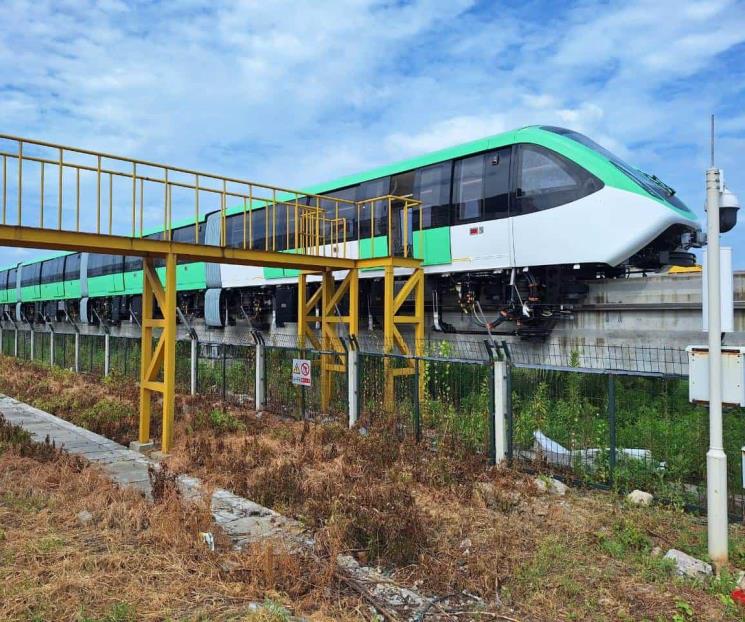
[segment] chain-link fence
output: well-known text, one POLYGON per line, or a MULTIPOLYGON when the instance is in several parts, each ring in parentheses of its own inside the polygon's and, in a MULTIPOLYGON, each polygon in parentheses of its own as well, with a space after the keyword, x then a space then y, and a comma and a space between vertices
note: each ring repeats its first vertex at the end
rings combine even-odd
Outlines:
POLYGON ((75 364, 75 334, 65 333, 56 333, 54 336, 54 364, 65 369, 70 369, 74 370, 75 364))
POLYGON ((120 337, 110 338, 110 368, 112 372, 129 378, 139 379, 139 374, 141 351, 141 342, 140 338, 120 337))
MULTIPOLYGON (((609 486, 625 492, 637 488, 651 492, 661 499, 692 508, 705 508, 706 453, 708 448, 708 408, 689 402, 688 360, 685 350, 641 348, 638 352, 624 346, 622 358, 613 358, 613 347, 603 346, 586 350, 576 349, 565 354, 560 364, 553 368, 527 356, 519 348, 511 347, 509 453, 515 465, 595 485, 609 486), (597 361, 616 361, 609 370, 597 366, 597 361)), ((741 447, 745 446, 744 409, 731 408, 724 411, 724 441, 728 462, 729 511, 732 516, 745 520, 745 500, 743 493, 741 447)))
MULTIPOLYGON (((254 346, 219 343, 213 344, 207 343, 201 343, 198 349, 197 378, 197 393, 220 398, 225 401, 253 406, 255 395, 255 350, 254 346)), ((177 356, 177 375, 183 378, 182 382, 188 382, 190 371, 188 365, 179 373, 177 356)), ((190 342, 179 342, 182 348, 190 347, 190 342)), ((185 354, 183 358, 184 363, 189 363, 189 357, 185 354)))

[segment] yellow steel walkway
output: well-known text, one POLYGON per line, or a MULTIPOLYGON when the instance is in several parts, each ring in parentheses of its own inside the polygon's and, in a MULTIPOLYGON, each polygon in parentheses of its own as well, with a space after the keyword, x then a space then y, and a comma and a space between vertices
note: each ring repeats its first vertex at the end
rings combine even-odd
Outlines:
MULTIPOLYGON (((321 406, 327 409, 331 395, 331 374, 344 370, 344 350, 334 327, 345 324, 350 336, 358 335, 359 269, 380 267, 384 272, 384 342, 386 351, 412 354, 398 326, 412 325, 416 354, 420 354, 424 336, 424 278, 420 259, 414 259, 408 240, 409 210, 421 210, 421 203, 410 197, 384 196, 357 202, 62 145, 0 134, 1 202, 0 245, 143 257, 143 271, 139 441, 149 442, 152 395, 162 395, 162 452, 167 453, 172 446, 175 396, 175 353, 177 310, 176 264, 178 259, 299 270, 298 335, 322 352, 321 406), (376 224, 387 218, 388 232, 393 230, 394 219, 402 224, 402 243, 397 256, 390 235, 386 257, 358 259, 362 219, 369 219, 369 248, 376 248, 376 224), (200 244, 200 225, 207 213, 219 212, 219 245, 200 244), (194 242, 174 240, 174 230, 193 225, 194 242), (411 270, 396 294, 394 282, 394 268, 411 270), (165 282, 156 274, 153 258, 165 258, 165 282), (404 316, 399 313, 404 302, 413 296, 415 313, 404 316), (339 316, 334 312, 344 296, 348 298, 349 315, 339 316), (308 274, 320 274, 320 284, 311 295, 308 280, 308 274), (321 322, 320 340, 310 328, 310 322, 321 322), (334 279, 334 271, 347 271, 339 283, 334 279), (161 230, 161 239, 146 237, 161 230), (153 348, 154 331, 161 331, 153 348), (318 306, 321 315, 310 315, 318 306)), ((386 361, 385 406, 394 409, 396 377, 416 372, 414 360, 393 370, 386 361)))

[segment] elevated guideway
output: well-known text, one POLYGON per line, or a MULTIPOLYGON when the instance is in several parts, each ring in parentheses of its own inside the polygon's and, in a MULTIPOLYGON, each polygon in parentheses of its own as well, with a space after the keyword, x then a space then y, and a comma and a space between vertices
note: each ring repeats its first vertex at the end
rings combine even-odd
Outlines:
MULTIPOLYGON (((349 335, 357 335, 359 268, 383 268, 385 276, 385 350, 410 354, 409 342, 420 344, 424 341, 424 278, 420 259, 414 258, 406 226, 413 221, 407 211, 421 209, 421 203, 409 197, 384 196, 358 202, 313 194, 210 173, 35 140, 0 134, 1 206, 0 245, 143 257, 142 318, 141 322, 140 443, 149 442, 152 398, 156 393, 162 397, 163 427, 161 446, 164 453, 170 450, 173 432, 177 317, 176 265, 179 260, 284 268, 299 271, 300 310, 296 335, 322 350, 322 405, 327 407, 332 389, 331 375, 342 370, 345 353, 331 326, 345 324, 349 335), (404 223, 400 246, 389 237, 383 256, 359 258, 361 226, 348 226, 369 218, 370 246, 374 249, 376 216, 387 216, 389 227, 394 219, 404 223), (219 228, 219 244, 204 244, 200 235, 208 213, 219 228), (174 231, 193 224, 193 240, 175 239, 174 231), (399 312, 406 298, 413 298, 415 312, 404 317, 399 312), (396 294, 393 275, 400 277, 400 268, 410 273, 396 294), (399 326, 408 325, 413 331, 413 342, 403 337, 399 326), (320 275, 320 282, 312 293, 307 275, 320 275), (335 314, 336 307, 346 299, 348 315, 335 314), (162 278, 156 270, 156 260, 166 260, 162 278), (332 273, 346 271, 340 286, 332 273), (321 324, 320 336, 311 327, 310 321, 321 324), (319 308, 321 314, 310 316, 310 308, 319 308)), ((386 403, 392 409, 396 376, 414 374, 416 362, 386 375, 386 403)))

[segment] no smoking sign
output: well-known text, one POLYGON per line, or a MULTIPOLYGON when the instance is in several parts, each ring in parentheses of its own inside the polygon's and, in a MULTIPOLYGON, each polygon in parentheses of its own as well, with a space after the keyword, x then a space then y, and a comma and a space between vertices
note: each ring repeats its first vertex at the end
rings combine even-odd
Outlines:
POLYGON ((292 374, 292 383, 296 385, 307 386, 311 386, 311 362, 306 359, 293 359, 292 374))

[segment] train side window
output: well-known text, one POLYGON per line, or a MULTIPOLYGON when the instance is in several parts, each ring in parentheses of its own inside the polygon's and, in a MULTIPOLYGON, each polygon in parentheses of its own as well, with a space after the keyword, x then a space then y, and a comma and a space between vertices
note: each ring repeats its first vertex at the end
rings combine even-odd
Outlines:
POLYGON ((132 272, 139 271, 143 269, 143 261, 142 257, 136 256, 126 256, 124 262, 124 272, 132 272))
POLYGON ((74 253, 69 255, 65 256, 64 271, 64 280, 67 281, 79 280, 80 276, 81 253, 74 253))
POLYGON ((42 262, 40 284, 49 284, 59 282, 63 279, 64 260, 64 256, 42 262))
POLYGON ((483 189, 484 155, 479 155, 456 161, 454 173, 453 200, 456 210, 457 222, 462 223, 481 219, 483 211, 483 189))
POLYGON ((601 189, 603 185, 601 181, 586 170, 560 155, 545 148, 535 145, 523 144, 518 147, 518 161, 517 182, 515 186, 515 199, 511 215, 526 214, 556 207, 580 199, 601 189))
POLYGON ((89 278, 114 274, 122 272, 124 262, 122 256, 99 254, 89 254, 88 275, 89 278))
POLYGON ((40 284, 41 263, 37 263, 23 266, 22 270, 21 285, 22 287, 35 286, 40 284))
POLYGON ((7 270, 2 270, 4 271, 0 271, 0 288, 4 290, 8 289, 8 281, 9 271, 7 270))
MULTIPOLYGON (((246 242, 246 248, 252 248, 258 250, 265 250, 266 211, 263 207, 251 210, 247 210, 245 220, 246 242)), ((227 233, 226 237, 228 246, 239 248, 243 248, 244 223, 243 212, 233 215, 227 218, 227 233)), ((271 208, 268 213, 271 217, 271 208)), ((271 232, 271 221, 269 225, 271 232)))
POLYGON ((484 159, 484 219, 488 220, 505 218, 509 216, 510 169, 512 146, 502 148, 487 154, 484 159))
POLYGON ((177 242, 190 243, 195 244, 194 228, 194 224, 181 227, 172 230, 172 241, 177 242))
MULTIPOLYGON (((357 210, 355 205, 345 202, 349 201, 355 202, 357 196, 358 186, 350 186, 333 192, 323 193, 327 196, 344 200, 342 201, 321 200, 321 205, 325 210, 327 218, 332 219, 337 217, 345 219, 346 234, 347 240, 356 239, 357 235, 357 210)), ((330 232, 329 225, 327 225, 326 238, 328 241, 330 232)), ((340 241, 342 241, 343 232, 339 230, 340 241)))
MULTIPOLYGON (((421 210, 422 218, 422 228, 426 229, 450 225, 449 207, 452 161, 441 163, 416 170, 413 192, 414 197, 422 202, 421 210)), ((419 208, 412 208, 412 216, 413 230, 419 230, 419 208)))
MULTIPOLYGON (((175 242, 195 244, 194 224, 192 224, 181 227, 172 230, 172 240, 175 242)), ((181 265, 191 263, 191 260, 178 258, 176 264, 181 265)), ((126 267, 126 260, 125 263, 125 271, 128 271, 126 267)))
POLYGON ((48 284, 53 282, 53 264, 54 260, 45 260, 42 264, 40 279, 40 284, 48 284))
POLYGON ((9 270, 8 277, 8 289, 15 289, 17 286, 17 268, 13 268, 9 270))
MULTIPOLYGON (((371 180, 361 183, 357 188, 356 201, 363 201, 387 195, 397 184, 393 183, 393 178, 387 176, 380 178, 371 180)), ((360 206, 359 213, 359 238, 369 238, 371 234, 372 224, 372 220, 373 205, 371 201, 360 206)), ((387 202, 383 201, 377 201, 374 207, 375 217, 375 236, 384 235, 387 228, 387 202)))

